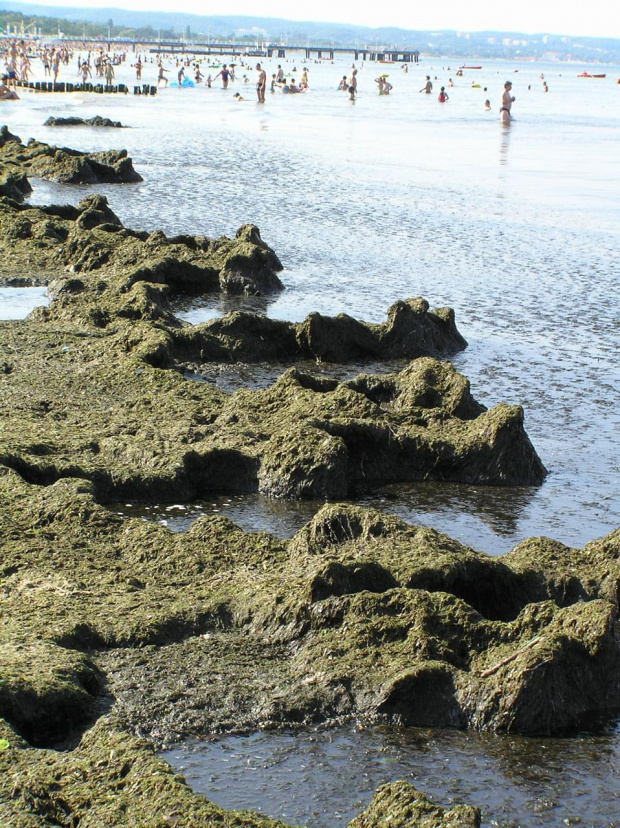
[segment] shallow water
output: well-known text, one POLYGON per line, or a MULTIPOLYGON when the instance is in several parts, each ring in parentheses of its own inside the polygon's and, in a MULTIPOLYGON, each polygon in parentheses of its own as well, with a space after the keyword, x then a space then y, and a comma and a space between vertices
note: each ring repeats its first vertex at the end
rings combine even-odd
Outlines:
POLYGON ((208 741, 187 743, 163 754, 169 763, 182 773, 193 788, 224 808, 250 808, 293 824, 321 828, 344 826, 369 804, 376 787, 389 781, 406 780, 444 806, 464 802, 481 807, 484 826, 491 828, 526 828, 583 825, 589 828, 617 828, 620 824, 620 742, 617 733, 571 739, 528 739, 453 731, 380 728, 359 730, 350 726, 331 731, 309 731, 282 734, 260 733, 244 736, 218 737, 208 741))
MULTIPOLYGON (((194 323, 239 307, 297 321, 312 311, 349 314, 378 323, 395 300, 423 294, 433 306, 451 305, 470 347, 453 361, 470 380, 474 395, 488 407, 500 401, 525 405, 527 430, 550 474, 540 489, 502 489, 430 484, 390 487, 366 497, 363 502, 441 530, 478 549, 499 555, 527 536, 545 534, 577 547, 620 526, 619 314, 617 296, 620 249, 620 67, 606 67, 606 80, 577 79, 583 65, 491 63, 457 81, 446 105, 417 92, 427 71, 445 86, 460 61, 446 59, 414 68, 407 75, 389 66, 394 94, 381 98, 374 93, 375 66, 360 69, 360 94, 354 105, 334 89, 350 64, 310 64, 310 93, 293 97, 269 96, 264 107, 254 104, 252 85, 241 89, 248 100, 238 105, 222 89, 163 90, 155 97, 24 94, 21 102, 3 105, 3 117, 16 134, 88 151, 126 146, 145 182, 135 185, 98 187, 127 226, 176 233, 233 234, 242 223, 255 222, 284 263, 284 293, 263 299, 204 298, 179 308, 179 314, 194 323), (97 115, 119 119, 133 129, 43 128, 48 115, 97 115), (498 123, 499 96, 506 77, 514 81, 515 120, 508 129, 498 123), (543 94, 539 72, 545 72, 550 92, 543 94), (486 96, 492 100, 493 112, 482 109, 486 96), (471 89, 473 79, 489 90, 471 89)), ((184 768, 190 783, 228 808, 257 807, 274 816, 319 827, 341 825, 365 806, 377 784, 405 777, 446 804, 456 798, 482 805, 488 826, 585 825, 595 828, 618 826, 620 733, 569 740, 524 740, 467 733, 343 730, 331 734, 257 735, 187 746, 165 756, 184 768)), ((201 513, 225 513, 246 529, 266 529, 283 538, 294 533, 322 504, 274 502, 256 495, 212 498, 204 503, 114 507, 183 530, 201 513)), ((244 366, 238 371, 212 367, 187 379, 212 381, 224 387, 261 386, 275 378, 265 366, 244 366)), ((33 203, 74 202, 93 189, 34 182, 33 203)), ((153 82, 157 70, 149 63, 143 80, 153 82)), ((130 70, 122 67, 118 80, 130 80, 130 70)), ((282 64, 288 72, 301 55, 282 64)))

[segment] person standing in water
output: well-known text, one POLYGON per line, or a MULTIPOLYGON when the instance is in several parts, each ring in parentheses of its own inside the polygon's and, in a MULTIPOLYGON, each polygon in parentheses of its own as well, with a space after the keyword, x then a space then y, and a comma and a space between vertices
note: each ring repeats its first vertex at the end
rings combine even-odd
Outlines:
POLYGON ((353 69, 351 76, 348 81, 348 88, 353 87, 356 95, 358 86, 357 77, 357 69, 353 69))
POLYGON ((418 91, 423 92, 427 94, 431 94, 433 87, 433 85, 431 81, 430 76, 426 75, 426 82, 423 88, 418 91))
POLYGON ((260 63, 256 63, 256 70, 258 71, 257 90, 257 97, 259 103, 265 103, 265 93, 266 89, 267 77, 265 70, 262 68, 260 63))
POLYGON ((504 85, 504 91, 502 97, 502 104, 500 110, 500 120, 504 123, 508 123, 512 120, 511 109, 512 104, 515 100, 515 97, 511 95, 512 88, 512 84, 510 81, 506 81, 504 85))
POLYGON ((226 64, 223 64, 222 68, 221 68, 219 73, 215 76, 215 80, 216 79, 221 76, 222 80, 222 88, 227 90, 230 73, 228 69, 226 64))

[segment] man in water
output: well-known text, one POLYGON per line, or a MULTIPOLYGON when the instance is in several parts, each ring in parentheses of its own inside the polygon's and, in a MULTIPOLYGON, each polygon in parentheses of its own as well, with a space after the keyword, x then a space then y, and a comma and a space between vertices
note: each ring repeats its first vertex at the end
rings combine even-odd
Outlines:
POLYGON ((418 91, 423 92, 427 94, 431 94, 433 87, 433 85, 431 81, 430 76, 426 75, 426 82, 423 88, 418 91))
POLYGON ((512 104, 515 100, 515 97, 511 95, 512 85, 511 81, 506 81, 504 85, 504 91, 502 97, 502 105, 500 109, 500 120, 504 123, 509 123, 511 120, 511 108, 512 104))
POLYGON ((352 72, 351 76, 348 81, 348 86, 354 88, 355 93, 357 93, 357 89, 358 85, 357 80, 357 69, 354 68, 352 72))
POLYGON ((265 70, 262 68, 260 63, 256 63, 256 70, 258 71, 257 90, 257 97, 259 103, 265 103, 265 97, 267 78, 265 70))
POLYGON ((280 84, 283 83, 284 79, 284 73, 282 68, 281 65, 278 65, 277 70, 276 79, 276 83, 280 84))

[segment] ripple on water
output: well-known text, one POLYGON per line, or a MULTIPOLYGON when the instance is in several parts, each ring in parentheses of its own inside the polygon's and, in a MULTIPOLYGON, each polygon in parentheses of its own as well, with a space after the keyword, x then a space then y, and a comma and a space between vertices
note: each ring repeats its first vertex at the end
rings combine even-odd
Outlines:
POLYGON ((257 733, 246 736, 222 736, 202 742, 190 742, 166 752, 163 757, 183 774, 193 788, 226 809, 250 808, 287 822, 317 828, 344 826, 367 805, 379 784, 405 779, 444 805, 466 802, 482 807, 483 825, 504 828, 520 826, 553 828, 578 823, 593 828, 617 828, 620 824, 620 730, 613 726, 604 734, 565 739, 532 739, 455 731, 348 727, 295 733, 257 733))

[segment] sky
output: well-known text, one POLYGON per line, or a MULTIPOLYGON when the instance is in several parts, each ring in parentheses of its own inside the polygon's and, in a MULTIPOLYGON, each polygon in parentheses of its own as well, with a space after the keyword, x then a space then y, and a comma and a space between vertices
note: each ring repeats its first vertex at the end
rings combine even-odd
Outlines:
POLYGON ((620 38, 620 0, 590 0, 583 3, 572 0, 518 0, 514 4, 502 3, 497 0, 473 0, 469 3, 458 0, 414 4, 411 0, 392 0, 388 3, 365 0, 355 0, 351 3, 339 3, 332 0, 312 0, 308 3, 284 3, 280 0, 235 0, 231 3, 210 3, 203 0, 185 0, 181 3, 169 0, 92 0, 36 0, 48 5, 119 8, 149 11, 180 11, 203 15, 246 15, 326 22, 353 23, 370 27, 397 26, 406 29, 444 29, 468 31, 489 30, 563 34, 575 36, 594 36, 620 38))

